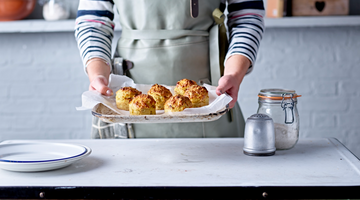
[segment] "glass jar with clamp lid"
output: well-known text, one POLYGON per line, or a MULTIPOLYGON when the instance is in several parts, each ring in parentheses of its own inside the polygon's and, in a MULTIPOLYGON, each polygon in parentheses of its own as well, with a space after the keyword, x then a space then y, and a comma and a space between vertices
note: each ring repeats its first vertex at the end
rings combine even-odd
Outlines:
POLYGON ((277 89, 262 89, 258 95, 258 101, 259 105, 257 113, 261 113, 269 115, 273 119, 275 131, 275 146, 277 150, 283 150, 290 149, 295 146, 299 138, 299 116, 297 106, 297 98, 301 96, 301 95, 296 94, 295 90, 277 89))

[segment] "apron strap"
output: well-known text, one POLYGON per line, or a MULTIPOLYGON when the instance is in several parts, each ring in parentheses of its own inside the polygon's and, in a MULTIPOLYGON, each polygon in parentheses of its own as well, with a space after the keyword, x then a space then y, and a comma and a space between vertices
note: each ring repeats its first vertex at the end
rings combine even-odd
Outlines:
MULTIPOLYGON (((228 43, 225 24, 224 25, 225 16, 221 10, 217 8, 213 11, 213 13, 212 14, 216 24, 214 25, 210 31, 210 59, 211 81, 212 85, 217 86, 218 84, 219 79, 224 75, 224 63, 228 47, 228 43)), ((228 112, 228 118, 229 122, 232 122, 233 116, 233 109, 230 109, 230 112, 228 112)))
POLYGON ((217 8, 213 11, 213 13, 212 14, 216 24, 214 25, 210 31, 210 57, 211 77, 211 81, 212 85, 217 85, 220 78, 224 73, 224 65, 225 57, 227 52, 228 44, 225 23, 224 25, 225 16, 221 10, 217 8))
POLYGON ((145 39, 149 40, 154 39, 152 40, 167 39, 174 39, 183 37, 188 36, 201 36, 205 37, 209 36, 209 32, 205 31, 187 30, 134 30, 124 29, 121 36, 122 38, 133 39, 145 39))

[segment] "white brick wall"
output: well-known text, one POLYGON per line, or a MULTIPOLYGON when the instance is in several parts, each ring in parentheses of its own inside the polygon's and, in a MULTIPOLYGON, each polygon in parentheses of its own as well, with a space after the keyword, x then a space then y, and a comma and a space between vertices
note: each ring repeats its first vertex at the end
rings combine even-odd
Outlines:
MULTIPOLYGON (((256 112, 258 106, 257 101, 257 95, 260 89, 273 87, 294 89, 303 96, 299 98, 298 106, 300 117, 300 137, 336 137, 358 156, 360 156, 360 148, 358 144, 360 140, 360 94, 358 77, 360 73, 360 27, 335 27, 333 28, 268 28, 263 39, 258 59, 254 71, 245 78, 240 88, 239 99, 245 118, 256 112)), ((13 139, 45 139, 90 138, 91 111, 76 111, 75 107, 81 105, 81 93, 88 89, 88 81, 83 71, 80 58, 72 31, 67 33, 30 33, 0 34, 0 140, 13 139)))
POLYGON ((87 78, 84 74, 79 54, 74 37, 74 33, 68 32, 66 33, 30 33, 0 34, 0 82, 1 86, 0 93, 0 140, 11 139, 56 139, 79 138, 89 138, 90 134, 91 116, 90 112, 80 112, 75 110, 75 107, 81 105, 81 95, 88 87, 87 78))
POLYGON ((262 41, 258 60, 252 73, 245 77, 240 89, 239 100, 245 118, 256 112, 258 106, 257 101, 257 93, 263 88, 281 88, 294 89, 303 96, 298 99, 298 107, 300 118, 300 137, 335 137, 345 144, 349 149, 359 157, 360 153, 360 113, 360 82, 358 78, 360 73, 360 27, 319 27, 317 28, 268 28, 262 41))

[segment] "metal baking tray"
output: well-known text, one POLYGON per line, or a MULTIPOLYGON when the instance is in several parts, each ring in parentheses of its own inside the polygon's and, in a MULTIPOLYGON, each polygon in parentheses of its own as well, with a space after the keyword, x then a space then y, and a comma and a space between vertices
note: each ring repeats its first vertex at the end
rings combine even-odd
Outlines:
POLYGON ((214 121, 218 119, 223 115, 229 111, 229 105, 218 111, 214 113, 190 114, 183 114, 179 113, 175 114, 165 114, 165 113, 153 115, 122 115, 115 112, 110 109, 102 104, 97 104, 92 110, 92 114, 96 117, 100 118, 103 121, 109 123, 167 123, 190 122, 207 122, 214 121))

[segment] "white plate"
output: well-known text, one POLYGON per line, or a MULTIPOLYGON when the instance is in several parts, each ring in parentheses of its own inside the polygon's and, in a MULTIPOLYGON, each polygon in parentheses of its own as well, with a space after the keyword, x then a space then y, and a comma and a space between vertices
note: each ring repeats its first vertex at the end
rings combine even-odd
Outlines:
POLYGON ((87 156, 91 153, 91 149, 85 146, 80 145, 59 143, 37 142, 20 142, 18 143, 0 144, 0 168, 7 170, 14 171, 30 172, 51 170, 65 167, 87 156))

